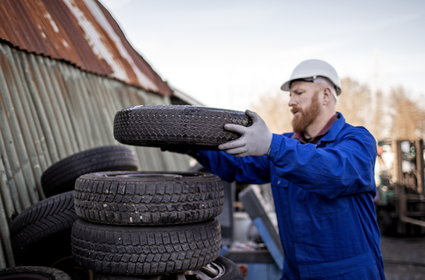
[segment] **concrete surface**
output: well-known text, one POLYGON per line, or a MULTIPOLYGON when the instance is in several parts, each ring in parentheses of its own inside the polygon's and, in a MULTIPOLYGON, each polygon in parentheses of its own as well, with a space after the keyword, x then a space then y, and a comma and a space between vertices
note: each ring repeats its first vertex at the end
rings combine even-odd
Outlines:
POLYGON ((381 242, 381 249, 384 261, 384 267, 386 278, 388 280, 421 280, 425 279, 425 237, 406 238, 382 237, 381 242))

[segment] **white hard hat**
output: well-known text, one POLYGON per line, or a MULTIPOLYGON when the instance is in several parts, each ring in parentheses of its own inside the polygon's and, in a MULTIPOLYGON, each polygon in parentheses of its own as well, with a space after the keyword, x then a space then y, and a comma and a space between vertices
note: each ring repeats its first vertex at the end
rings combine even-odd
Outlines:
POLYGON ((290 91, 290 86, 292 81, 297 80, 310 79, 314 79, 318 77, 324 77, 331 81, 335 87, 338 96, 341 92, 341 85, 339 77, 335 69, 328 63, 322 60, 314 59, 310 59, 301 62, 296 66, 291 75, 288 81, 287 81, 280 87, 284 91, 290 91))

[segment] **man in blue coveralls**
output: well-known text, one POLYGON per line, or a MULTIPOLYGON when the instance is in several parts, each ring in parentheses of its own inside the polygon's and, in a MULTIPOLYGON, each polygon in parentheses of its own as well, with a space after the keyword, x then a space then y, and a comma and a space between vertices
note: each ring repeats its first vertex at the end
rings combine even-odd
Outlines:
POLYGON ((224 129, 239 133, 241 138, 219 145, 220 151, 198 151, 191 153, 206 169, 225 180, 257 184, 271 182, 281 241, 285 254, 283 275, 281 279, 345 279, 366 280, 385 279, 380 248, 380 237, 373 200, 376 190, 374 179, 374 169, 377 152, 374 137, 363 127, 355 127, 347 123, 342 114, 336 111, 336 104, 341 92, 340 78, 334 68, 325 61, 314 59, 303 61, 295 67, 289 79, 280 87, 284 91, 289 91, 290 99, 288 104, 293 114, 292 124, 294 133, 272 134, 263 120, 255 112, 245 111, 253 121, 252 126, 246 127, 233 124, 226 124, 224 129))

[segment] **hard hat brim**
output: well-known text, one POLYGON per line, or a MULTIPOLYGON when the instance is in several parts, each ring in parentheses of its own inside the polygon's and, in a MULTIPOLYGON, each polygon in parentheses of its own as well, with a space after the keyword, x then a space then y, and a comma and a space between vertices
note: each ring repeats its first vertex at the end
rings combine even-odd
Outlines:
MULTIPOLYGON (((301 80, 304 78, 295 78, 297 79, 293 79, 289 80, 282 84, 282 86, 280 87, 282 91, 286 91, 288 92, 290 91, 290 87, 292 82, 297 80, 301 80)), ((333 82, 329 80, 334 86, 336 91, 337 95, 340 95, 341 93, 341 88, 333 83, 333 82)))
POLYGON ((279 87, 282 89, 280 90, 286 91, 290 91, 290 85, 292 81, 293 80, 290 80, 288 81, 281 85, 283 86, 279 87))
MULTIPOLYGON (((305 76, 301 77, 296 77, 291 79, 287 81, 281 86, 281 90, 290 92, 291 83, 295 81, 307 81, 307 79, 314 79, 317 77, 313 76, 303 77, 305 76)), ((314 81, 310 81, 308 82, 312 82, 314 81)))

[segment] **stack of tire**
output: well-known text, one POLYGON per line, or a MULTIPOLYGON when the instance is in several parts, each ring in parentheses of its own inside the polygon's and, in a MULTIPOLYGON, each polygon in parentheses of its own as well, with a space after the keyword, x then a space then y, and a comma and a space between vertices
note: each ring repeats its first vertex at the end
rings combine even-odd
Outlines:
POLYGON ((44 171, 41 177, 41 184, 46 197, 23 211, 12 220, 10 227, 12 245, 16 264, 23 267, 20 271, 39 273, 35 270, 36 266, 44 273, 44 267, 62 270, 69 274, 74 280, 85 279, 88 274, 86 270, 78 268, 72 258, 71 251, 71 228, 77 217, 74 207, 74 195, 73 191, 75 182, 79 176, 87 173, 101 171, 137 170, 138 166, 135 154, 132 150, 125 146, 112 145, 92 148, 75 153, 56 162, 44 171))
MULTIPOLYGON (((124 171, 120 172, 96 172, 83 175, 78 178, 75 185, 75 208, 78 218, 73 224, 71 237, 72 255, 77 263, 94 271, 95 279, 200 279, 235 280, 242 279, 239 269, 232 261, 220 256, 221 238, 220 226, 216 218, 222 211, 224 200, 224 182, 217 176, 203 172, 157 172, 124 171)), ((218 144, 239 137, 223 130, 224 123, 248 123, 247 117, 239 112, 190 106, 138 106, 122 110, 116 114, 114 122, 114 136, 119 142, 130 145, 179 148, 207 148, 216 149, 218 144)))
POLYGON ((224 191, 222 181, 213 175, 205 173, 165 173, 123 172, 100 172, 81 176, 76 182, 75 195, 75 208, 79 219, 74 223, 72 231, 72 252, 75 260, 82 266, 90 268, 98 274, 135 276, 162 275, 197 270, 215 260, 219 254, 221 237, 219 224, 215 218, 222 210, 224 191))

